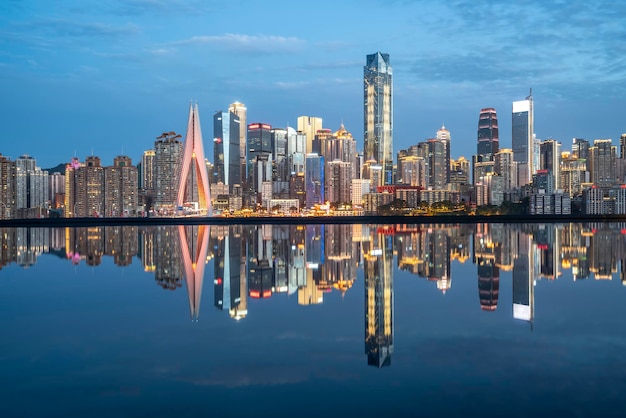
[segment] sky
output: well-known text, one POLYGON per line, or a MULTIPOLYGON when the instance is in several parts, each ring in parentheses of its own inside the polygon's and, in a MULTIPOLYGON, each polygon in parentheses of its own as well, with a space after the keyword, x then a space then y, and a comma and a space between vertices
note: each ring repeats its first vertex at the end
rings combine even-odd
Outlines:
POLYGON ((538 138, 560 140, 565 151, 571 149, 572 138, 612 138, 615 145, 626 130, 626 1, 466 0, 437 1, 381 0, 295 2, 265 0, 211 1, 189 0, 31 1, 3 0, 0 4, 0 123, 5 133, 0 141, 0 153, 13 159, 29 153, 43 169, 93 154, 101 157, 103 165, 110 165, 116 155, 128 155, 136 162, 162 132, 175 131, 184 135, 190 102, 198 102, 206 155, 212 160, 213 114, 238 100, 248 107, 248 122, 264 122, 276 127, 297 126, 297 116, 321 116, 325 127, 336 131, 342 122, 363 150, 363 69, 367 53, 388 52, 393 68, 394 152, 433 137, 443 124, 450 132, 452 157, 475 154, 478 116, 481 108, 496 107, 500 129, 500 148, 511 147, 511 102, 525 99, 532 87, 535 111, 535 132, 538 138))

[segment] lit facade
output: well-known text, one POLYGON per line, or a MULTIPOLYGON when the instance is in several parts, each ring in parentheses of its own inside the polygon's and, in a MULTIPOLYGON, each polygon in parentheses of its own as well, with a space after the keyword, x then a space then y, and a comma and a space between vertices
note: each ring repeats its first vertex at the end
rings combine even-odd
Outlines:
POLYGON ((65 217, 97 217, 102 215, 105 208, 104 201, 104 169, 101 164, 100 158, 96 156, 89 156, 82 165, 76 158, 66 168, 65 217))
POLYGON ((588 169, 590 173, 590 179, 593 184, 602 187, 612 186, 616 181, 617 176, 616 167, 616 147, 612 145, 612 141, 609 139, 597 139, 589 150, 588 169))
POLYGON ((248 143, 247 148, 247 167, 248 173, 246 181, 248 186, 247 191, 250 195, 250 200, 247 204, 253 204, 260 203, 260 194, 262 191, 262 182, 272 180, 272 170, 267 168, 268 164, 271 166, 273 146, 271 141, 272 137, 271 133, 272 129, 271 125, 262 123, 254 123, 247 126, 248 133, 247 136, 248 143))
POLYGON ((322 204, 325 202, 324 189, 325 182, 324 163, 324 158, 314 153, 306 154, 305 171, 305 175, 306 207, 311 208, 317 204, 322 204))
POLYGON ((240 150, 239 148, 240 166, 240 176, 241 182, 245 180, 247 171, 246 167, 246 163, 247 129, 247 108, 243 103, 235 102, 230 105, 228 111, 235 114, 239 119, 239 142, 240 150))
POLYGON ((327 162, 325 171, 326 189, 325 194, 327 202, 334 203, 351 203, 351 192, 353 165, 349 162, 345 162, 338 160, 327 162))
POLYGON ((484 108, 480 110, 477 137, 477 152, 478 162, 487 161, 492 161, 495 155, 499 150, 499 133, 497 116, 495 108, 484 108))
POLYGON ((297 131, 305 135, 305 147, 304 154, 311 153, 313 152, 313 142, 318 131, 319 130, 323 129, 323 122, 322 118, 318 117, 305 116, 301 116, 297 118, 297 131))
POLYGON ((35 208, 43 208, 48 206, 50 201, 48 183, 48 172, 44 171, 37 167, 35 158, 27 155, 24 155, 16 159, 15 164, 16 169, 15 174, 15 204, 17 210, 35 208))
POLYGON ((180 141, 181 135, 172 131, 164 133, 157 138, 154 145, 155 149, 154 166, 154 177, 155 203, 157 207, 166 207, 173 208, 177 198, 183 147, 182 141, 180 141))
POLYGON ((364 136, 365 140, 364 149, 366 160, 375 160, 383 169, 383 185, 392 184, 393 178, 393 88, 392 77, 393 73, 388 54, 378 52, 367 56, 364 71, 364 136))
POLYGON ((552 186, 554 191, 562 188, 561 181, 561 146, 560 142, 553 140, 547 140, 540 143, 540 165, 536 168, 539 170, 547 170, 552 174, 553 182, 552 186))
POLYGON ((0 154, 0 219, 10 219, 14 217, 15 211, 15 178, 16 172, 15 162, 10 160, 9 158, 0 154))
POLYGON ((181 208, 185 203, 192 202, 196 202, 199 213, 205 213, 211 215, 212 210, 209 183, 209 178, 207 169, 197 104, 190 106, 187 131, 183 147, 180 177, 179 179, 176 206, 181 208))
POLYGON ((450 175, 451 159, 450 155, 451 143, 451 136, 449 130, 443 126, 437 131, 436 136, 437 141, 440 141, 444 146, 444 165, 443 169, 445 174, 445 183, 443 184, 448 184, 450 181, 450 175))
POLYGON ((519 174, 518 179, 520 182, 519 187, 530 183, 535 168, 533 165, 534 157, 533 159, 534 142, 533 138, 534 132, 534 117, 532 93, 525 100, 513 102, 512 111, 512 145, 514 161, 518 163, 518 170, 519 174))
POLYGON ((141 170, 139 174, 141 180, 140 187, 144 190, 149 191, 153 191, 155 188, 155 181, 154 177, 155 173, 155 160, 156 154, 154 150, 145 150, 142 156, 141 163, 141 170))
POLYGON ((212 182, 220 182, 228 186, 230 192, 235 184, 241 185, 240 135, 240 121, 238 116, 232 112, 220 112, 214 114, 213 120, 214 126, 214 135, 213 139, 214 149, 214 158, 213 177, 212 182))
POLYGON ((101 213, 105 216, 134 216, 137 214, 138 200, 138 168, 132 165, 132 160, 126 156, 119 156, 114 158, 113 166, 104 167, 104 179, 105 183, 104 190, 104 205, 101 213))
POLYGON ((500 149, 496 154, 494 158, 494 172, 504 178, 504 190, 509 191, 517 187, 517 163, 514 161, 512 149, 500 149))

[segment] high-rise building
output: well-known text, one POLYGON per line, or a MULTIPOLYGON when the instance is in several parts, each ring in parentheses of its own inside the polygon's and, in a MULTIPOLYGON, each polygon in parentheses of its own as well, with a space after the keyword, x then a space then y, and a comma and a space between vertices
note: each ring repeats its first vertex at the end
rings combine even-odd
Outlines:
POLYGON ((176 202, 177 197, 183 146, 182 142, 180 141, 181 135, 172 131, 164 133, 156 138, 155 145, 154 170, 154 188, 156 197, 155 202, 157 209, 164 208, 172 209, 176 202))
POLYGON ((327 201, 334 203, 342 203, 347 204, 351 202, 352 169, 352 164, 348 162, 345 162, 338 160, 327 162, 325 171, 326 185, 325 196, 327 201))
POLYGON ((16 208, 18 211, 18 217, 23 211, 24 217, 31 217, 21 209, 42 208, 47 207, 49 203, 48 172, 44 171, 37 167, 35 158, 28 155, 23 155, 15 160, 16 172, 15 178, 16 182, 15 192, 16 194, 16 208))
POLYGON ((561 146, 560 142, 553 140, 547 140, 540 143, 540 161, 538 170, 548 170, 552 176, 552 188, 554 191, 561 189, 561 146))
POLYGON ((101 165, 100 157, 95 156, 86 157, 85 163, 79 163, 77 158, 73 159, 71 163, 67 165, 66 170, 65 217, 93 217, 101 216, 104 212, 105 208, 104 201, 104 169, 101 165))
POLYGON ((494 155, 499 151, 499 136, 498 123, 496 111, 494 108, 484 108, 480 110, 477 137, 477 152, 478 162, 487 161, 493 161, 494 155))
POLYGON ((514 160, 512 149, 507 148, 503 148, 496 153, 494 159, 494 172, 498 175, 503 177, 504 184, 503 186, 505 191, 509 191, 517 187, 518 187, 517 178, 517 164, 514 160))
POLYGON ((271 131, 272 131, 271 125, 262 123, 254 123, 248 125, 247 167, 248 171, 247 180, 247 191, 246 206, 255 206, 262 203, 263 183, 270 182, 270 195, 271 193, 271 184, 273 176, 272 168, 272 154, 273 148, 271 131))
POLYGON ((534 133, 534 116, 532 92, 531 93, 525 100, 513 102, 512 111, 512 145, 514 161, 518 163, 518 176, 519 186, 529 184, 536 168, 537 167, 533 167, 534 133))
POLYGON ((55 209, 63 207, 65 191, 65 175, 59 172, 55 172, 48 176, 48 184, 49 192, 48 192, 51 204, 51 208, 55 209))
POLYGON ((426 180, 429 176, 426 172, 426 166, 424 158, 411 155, 410 156, 406 156, 398 160, 398 176, 401 184, 411 186, 420 186, 424 188, 428 187, 426 180))
POLYGON ((147 191, 153 191, 155 187, 154 174, 155 176, 155 157, 156 155, 154 150, 145 150, 142 156, 141 163, 141 172, 139 173, 141 180, 140 188, 147 191))
POLYGON ((578 157, 574 153, 567 155, 567 153, 563 153, 564 157, 561 158, 562 162, 560 181, 560 186, 566 194, 567 193, 571 197, 573 197, 581 194, 583 190, 583 184, 589 182, 589 174, 586 169, 586 160, 578 157))
POLYGON ((15 215, 15 172, 16 170, 14 161, 12 161, 7 157, 0 154, 0 219, 12 219, 15 215))
POLYGON ((288 139, 288 129, 284 128, 273 128, 271 132, 271 142, 273 145, 273 152, 272 150, 274 168, 273 173, 273 180, 275 187, 275 195, 278 197, 288 197, 288 185, 290 172, 289 167, 289 162, 287 157, 288 139))
POLYGON ((296 132, 294 128, 288 127, 287 130, 287 147, 286 151, 287 155, 289 175, 293 175, 299 173, 304 173, 304 160, 306 153, 306 135, 300 132, 296 132))
POLYGON ((458 186, 470 184, 471 178, 470 166, 470 162, 465 157, 461 156, 456 160, 451 160, 450 167, 450 183, 458 186))
POLYGON ((392 70, 389 54, 378 52, 367 56, 364 71, 364 149, 366 161, 374 160, 383 168, 383 185, 392 184, 393 180, 393 96, 392 70))
POLYGON ((589 150, 588 169, 590 173, 590 179, 593 184, 602 187, 609 187, 616 183, 616 147, 612 145, 611 139, 597 139, 589 150))
POLYGON ((190 106, 187 131, 184 143, 181 166, 181 172, 178 186, 177 203, 178 208, 189 202, 193 202, 197 203, 197 210, 201 213, 206 213, 210 215, 212 211, 209 183, 209 179, 204 151, 197 104, 190 106))
POLYGON ((314 153, 306 154, 305 167, 305 175, 304 179, 305 183, 306 201, 306 207, 311 208, 317 204, 322 204, 325 202, 324 189, 325 181, 324 174, 324 158, 314 153))
POLYGON ((228 111, 238 116, 239 120, 239 144, 240 148, 239 152, 241 169, 239 178, 240 178, 242 182, 246 179, 247 172, 246 167, 246 161, 247 131, 247 108, 243 103, 235 102, 230 105, 228 111))
POLYGON ((126 156, 118 156, 114 158, 113 166, 105 167, 104 172, 104 206, 102 209, 103 216, 132 216, 136 215, 138 203, 138 168, 132 165, 132 160, 126 156))
POLYGON ((436 139, 444 144, 445 150, 444 159, 445 169, 444 167, 445 175, 445 184, 448 184, 450 181, 450 166, 451 160, 450 156, 451 142, 451 136, 449 131, 443 124, 442 127, 437 131, 436 135, 436 139))
POLYGON ((436 138, 428 139, 428 153, 429 187, 436 190, 441 190, 446 189, 447 181, 450 172, 449 159, 446 165, 448 141, 436 138))
POLYGON ((350 163, 352 172, 351 179, 357 179, 357 159, 356 142, 351 133, 346 130, 343 124, 341 124, 340 129, 327 138, 322 145, 321 155, 323 156, 326 162, 329 162, 337 160, 344 162, 350 163))
POLYGON ((589 141, 579 138, 573 138, 572 145, 572 153, 576 158, 581 159, 587 160, 589 157, 589 150, 590 146, 589 141))
POLYGON ((224 112, 220 111, 214 114, 214 136, 213 140, 214 146, 214 166, 212 183, 216 183, 220 182, 227 186, 231 192, 234 185, 241 185, 240 136, 240 121, 238 116, 232 112, 224 112))
POLYGON ((323 129, 322 125, 323 121, 321 117, 301 116, 297 118, 297 130, 302 133, 306 136, 305 143, 306 147, 305 154, 313 152, 313 142, 318 131, 323 129))

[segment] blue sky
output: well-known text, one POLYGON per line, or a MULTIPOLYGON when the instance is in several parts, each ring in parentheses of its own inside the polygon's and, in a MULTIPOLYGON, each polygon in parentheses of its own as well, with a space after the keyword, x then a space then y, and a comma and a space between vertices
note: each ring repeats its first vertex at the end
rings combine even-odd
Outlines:
POLYGON ((603 1, 449 1, 332 1, 301 2, 240 0, 235 2, 182 0, 43 1, 3 0, 0 4, 0 114, 4 132, 0 153, 14 159, 25 152, 35 157, 43 169, 67 161, 75 155, 82 159, 94 153, 108 166, 115 155, 126 154, 137 162, 143 150, 153 148, 154 138, 171 129, 184 135, 190 99, 198 101, 207 155, 212 157, 212 115, 237 99, 248 106, 248 122, 266 122, 278 127, 295 126, 298 115, 321 116, 326 127, 336 130, 342 121, 363 148, 362 81, 365 55, 379 51, 389 53, 394 71, 394 152, 433 136, 443 123, 452 132, 452 156, 475 154, 478 113, 482 107, 495 107, 499 115, 501 147, 511 147, 511 101, 523 100, 532 86, 535 103, 535 130, 538 137, 558 139, 570 150, 572 137, 618 139, 626 130, 626 24, 626 3, 603 1))

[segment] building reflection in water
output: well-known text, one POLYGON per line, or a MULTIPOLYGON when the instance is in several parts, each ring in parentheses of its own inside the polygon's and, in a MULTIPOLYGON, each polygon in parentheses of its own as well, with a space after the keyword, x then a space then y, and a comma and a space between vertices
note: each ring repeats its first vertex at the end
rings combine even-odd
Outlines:
POLYGON ((391 355, 393 351, 393 271, 392 267, 393 255, 392 236, 388 228, 372 226, 370 230, 368 241, 363 242, 364 264, 365 312, 365 351, 367 355, 368 365, 382 367, 391 365, 391 355))
POLYGON ((534 282, 531 267, 531 249, 532 243, 531 236, 521 231, 517 236, 517 256, 513 262, 512 282, 513 306, 513 318, 528 321, 532 327, 534 316, 534 282))
POLYGON ((485 311, 495 311, 502 302, 500 298, 500 275, 506 272, 512 276, 512 318, 533 324, 535 317, 535 284, 541 280, 557 280, 568 270, 574 282, 585 279, 609 280, 617 276, 626 286, 626 223, 591 223, 587 224, 557 224, 395 225, 385 226, 350 224, 329 225, 179 226, 134 226, 58 228, 0 228, 0 270, 13 263, 25 268, 33 266, 42 254, 55 255, 76 265, 100 266, 104 257, 111 257, 116 266, 126 267, 137 255, 145 272, 153 274, 158 285, 167 290, 177 290, 186 284, 191 318, 195 321, 199 316, 206 265, 214 258, 212 277, 215 307, 237 321, 249 316, 249 299, 265 299, 284 293, 297 296, 298 305, 323 304, 325 293, 340 292, 342 297, 351 290, 361 267, 364 275, 365 317, 365 350, 368 364, 381 367, 390 365, 394 344, 393 260, 395 256, 398 270, 430 281, 443 293, 452 290, 451 262, 464 263, 470 259, 476 266, 479 307, 485 311))
POLYGON ((192 321, 197 321, 199 316, 205 266, 207 261, 209 249, 209 226, 203 225, 179 225, 178 230, 184 274, 189 299, 190 313, 192 321))
POLYGON ((500 276, 496 258, 498 244, 493 241, 491 232, 492 224, 477 224, 474 236, 474 244, 473 248, 474 252, 473 261, 477 268, 479 297, 481 309, 485 311, 494 311, 497 309, 499 293, 499 284, 500 276))
POLYGON ((211 231, 211 238, 214 260, 214 304, 217 309, 228 312, 230 316, 238 320, 244 318, 247 314, 247 288, 246 271, 241 269, 245 264, 245 252, 242 256, 243 239, 241 226, 227 227, 229 226, 212 226, 211 231))

